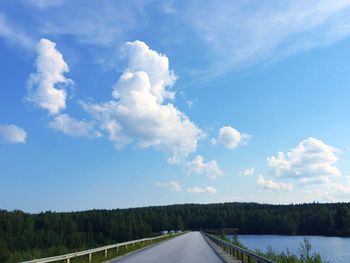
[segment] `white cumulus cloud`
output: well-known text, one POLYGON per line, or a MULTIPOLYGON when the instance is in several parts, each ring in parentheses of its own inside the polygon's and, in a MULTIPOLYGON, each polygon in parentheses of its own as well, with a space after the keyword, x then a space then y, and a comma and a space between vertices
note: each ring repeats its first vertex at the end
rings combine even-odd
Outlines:
POLYGON ((259 175, 257 182, 258 186, 260 189, 269 190, 291 190, 293 189, 293 185, 290 183, 288 183, 276 182, 271 179, 266 179, 261 175, 259 175))
POLYGON ((56 48, 56 44, 47 39, 41 39, 37 46, 37 50, 38 56, 36 62, 36 72, 31 74, 28 81, 28 91, 29 93, 27 97, 28 100, 41 108, 48 110, 49 114, 56 114, 66 107, 66 102, 67 94, 64 87, 73 83, 72 80, 66 78, 63 74, 69 71, 68 66, 64 60, 62 55, 56 48))
POLYGON ((194 194, 202 194, 207 193, 212 194, 216 193, 216 189, 215 188, 211 186, 203 188, 202 188, 198 186, 194 186, 196 187, 188 188, 187 187, 187 192, 194 194))
POLYGON ((212 160, 206 163, 201 155, 198 155, 191 161, 187 163, 187 165, 188 173, 193 174, 204 174, 210 178, 213 179, 223 175, 223 172, 219 167, 216 161, 212 160))
POLYGON ((224 145, 226 148, 231 149, 235 148, 240 145, 246 144, 249 139, 251 136, 247 134, 243 133, 241 133, 237 130, 234 128, 230 126, 225 126, 220 129, 219 134, 217 139, 212 139, 212 144, 219 144, 217 143, 224 145))
POLYGON ((196 150, 198 140, 203 136, 203 132, 182 112, 169 102, 165 102, 165 99, 173 98, 173 93, 168 91, 169 86, 173 84, 175 80, 174 74, 169 70, 168 59, 164 56, 148 48, 146 44, 140 41, 131 42, 126 43, 128 63, 127 67, 115 86, 112 92, 113 97, 110 101, 103 103, 82 103, 83 107, 96 120, 100 123, 100 127, 109 134, 109 138, 115 143, 117 147, 122 147, 127 144, 134 142, 141 147, 148 147, 152 146, 160 149, 170 154, 169 162, 178 162, 196 150))
POLYGON ((67 135, 69 135, 75 137, 81 137, 94 138, 102 136, 100 132, 95 129, 95 123, 91 121, 79 120, 77 120, 71 117, 67 114, 60 114, 56 116, 55 116, 53 120, 50 122, 50 127, 54 129, 62 132, 67 135))
POLYGON ((254 174, 255 173, 255 169, 252 167, 253 168, 248 168, 241 171, 239 173, 240 176, 250 176, 254 174))
MULTIPOLYGON (((144 42, 140 41, 136 41, 132 42, 126 42, 126 49, 128 58, 128 62, 126 71, 131 72, 143 72, 147 73, 151 85, 150 88, 150 93, 156 97, 158 102, 161 103, 166 99, 173 99, 175 94, 167 89, 165 87, 170 87, 175 83, 176 79, 175 75, 169 68, 169 61, 167 56, 160 54, 155 51, 150 49, 144 42)), ((116 96, 118 96, 118 90, 115 90, 116 96)))
POLYGON ((170 181, 168 182, 157 182, 156 184, 157 186, 169 189, 171 191, 175 192, 179 192, 183 190, 181 185, 176 181, 170 181))
POLYGON ((15 125, 11 124, 0 124, 0 141, 7 143, 26 143, 26 140, 27 134, 25 130, 15 125))
POLYGON ((287 177, 293 177, 298 179, 307 177, 336 176, 341 174, 338 168, 334 165, 338 159, 336 154, 340 151, 332 146, 326 144, 322 141, 318 139, 310 137, 300 142, 297 147, 286 154, 279 152, 276 156, 272 156, 267 159, 267 163, 271 170, 276 176, 287 177))

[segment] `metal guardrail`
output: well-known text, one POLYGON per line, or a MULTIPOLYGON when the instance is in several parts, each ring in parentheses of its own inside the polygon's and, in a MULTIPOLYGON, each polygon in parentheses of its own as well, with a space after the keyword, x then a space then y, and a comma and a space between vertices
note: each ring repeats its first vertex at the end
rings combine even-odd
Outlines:
POLYGON ((121 247, 125 246, 127 249, 128 245, 133 245, 143 243, 154 240, 174 235, 175 234, 169 234, 167 235, 163 235, 151 238, 146 238, 130 241, 105 246, 88 250, 77 252, 70 253, 68 254, 51 257, 44 258, 21 262, 24 263, 45 263, 50 262, 61 261, 66 260, 67 263, 70 263, 70 259, 76 257, 87 255, 89 255, 89 262, 91 262, 93 253, 104 251, 105 253, 105 258, 107 258, 108 254, 108 250, 111 249, 116 248, 117 250, 121 247))
POLYGON ((255 254, 250 251, 234 245, 231 243, 221 239, 213 235, 203 232, 204 235, 210 239, 224 250, 224 251, 240 260, 241 260, 242 263, 248 262, 247 263, 257 262, 255 263, 275 263, 275 262, 271 260, 255 254))

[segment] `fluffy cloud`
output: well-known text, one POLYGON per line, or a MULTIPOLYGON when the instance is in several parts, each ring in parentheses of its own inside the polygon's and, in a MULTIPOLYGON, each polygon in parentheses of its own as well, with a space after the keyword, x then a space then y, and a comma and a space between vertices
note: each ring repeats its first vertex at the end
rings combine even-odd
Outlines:
MULTIPOLYGON (((140 41, 136 41, 132 42, 126 42, 126 49, 128 58, 128 62, 126 72, 144 72, 148 75, 150 83, 150 93, 157 98, 157 102, 162 103, 166 99, 174 99, 174 92, 169 91, 166 87, 171 87, 175 83, 176 77, 174 73, 169 70, 169 62, 168 58, 164 55, 160 54, 155 51, 150 49, 144 42, 140 41)), ((114 90, 116 97, 118 97, 118 90, 114 90)))
POLYGON ((171 190, 169 191, 178 192, 182 191, 182 187, 178 182, 174 181, 170 181, 168 182, 157 182, 156 184, 157 186, 169 189, 171 190))
POLYGON ((340 171, 334 165, 338 159, 336 155, 339 151, 339 150, 325 143, 318 139, 311 137, 300 142, 297 147, 286 154, 279 152, 277 156, 273 156, 267 159, 267 163, 273 173, 277 176, 300 178, 326 176, 335 176, 340 175, 340 171))
POLYGON ((225 126, 220 129, 218 138, 216 139, 212 139, 212 144, 214 144, 214 145, 218 143, 223 145, 227 148, 231 149, 235 148, 240 145, 247 143, 247 142, 250 137, 250 135, 242 133, 230 126, 225 126))
POLYGON ((276 182, 271 179, 263 179, 265 178, 261 175, 259 175, 257 182, 258 185, 260 189, 269 190, 291 190, 293 189, 293 185, 290 183, 280 183, 276 182))
POLYGON ((7 143, 26 143, 26 139, 27 135, 24 129, 23 129, 12 124, 0 124, 0 141, 7 143))
POLYGON ((187 163, 188 172, 191 174, 204 174, 208 176, 209 178, 214 179, 220 176, 222 176, 223 172, 222 171, 218 166, 217 162, 214 160, 208 161, 210 162, 205 163, 204 159, 202 156, 198 155, 199 156, 195 157, 192 161, 187 163))
POLYGON ((135 142, 141 147, 148 147, 153 146, 161 149, 171 155, 170 162, 177 162, 188 156, 188 154, 196 150, 198 141, 203 135, 202 131, 183 113, 179 110, 170 102, 165 103, 165 99, 173 97, 173 93, 168 91, 169 86, 173 84, 175 80, 173 73, 168 69, 168 59, 164 56, 148 48, 146 44, 140 41, 131 42, 126 43, 128 65, 125 71, 117 82, 112 92, 113 97, 110 101, 103 103, 82 103, 83 107, 96 120, 100 123, 100 127, 108 133, 111 140, 119 147, 135 142))
POLYGON ((252 167, 253 168, 248 168, 239 172, 239 175, 242 176, 250 176, 254 174, 255 173, 255 169, 252 167))
POLYGON ((72 80, 66 78, 63 74, 69 71, 68 66, 64 60, 62 54, 55 48, 56 44, 47 39, 41 39, 37 46, 37 50, 38 56, 36 62, 36 68, 37 72, 31 74, 28 81, 28 89, 29 93, 27 99, 41 108, 48 110, 49 114, 56 114, 66 107, 66 100, 67 94, 64 87, 73 83, 72 80))
POLYGON ((208 193, 212 194, 216 193, 216 189, 215 188, 210 186, 208 187, 203 188, 196 186, 195 187, 189 188, 187 188, 187 192, 195 194, 199 194, 208 193))
POLYGON ((55 115, 54 119, 50 123, 50 127, 56 130, 63 132, 64 134, 76 137, 81 137, 94 138, 102 136, 102 134, 95 129, 95 123, 90 121, 78 120, 75 119, 66 114, 60 114, 56 116, 55 115))

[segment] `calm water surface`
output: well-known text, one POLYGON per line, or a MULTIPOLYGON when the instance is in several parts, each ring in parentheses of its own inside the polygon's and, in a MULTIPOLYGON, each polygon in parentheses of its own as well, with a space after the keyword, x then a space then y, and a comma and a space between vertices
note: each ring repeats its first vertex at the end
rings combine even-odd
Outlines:
MULTIPOLYGON (((350 263, 350 238, 333 237, 313 236, 307 236, 311 242, 312 248, 312 252, 317 252, 321 254, 322 259, 330 262, 331 263, 350 263)), ((268 245, 272 247, 273 251, 280 252, 288 250, 293 253, 298 254, 298 249, 303 241, 304 236, 292 236, 270 235, 238 235, 238 238, 243 244, 251 249, 259 249, 263 251, 267 251, 268 245)), ((227 237, 232 238, 232 235, 227 237)))

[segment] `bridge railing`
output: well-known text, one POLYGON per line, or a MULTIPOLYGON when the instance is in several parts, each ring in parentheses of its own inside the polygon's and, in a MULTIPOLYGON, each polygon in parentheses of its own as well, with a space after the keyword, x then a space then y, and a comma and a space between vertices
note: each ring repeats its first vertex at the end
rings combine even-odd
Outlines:
POLYGON ((238 259, 243 263, 250 263, 254 262, 259 263, 275 263, 274 261, 258 255, 252 252, 237 246, 231 243, 221 239, 211 234, 210 234, 203 232, 203 234, 219 246, 226 252, 234 257, 238 259))
POLYGON ((166 235, 163 235, 150 238, 146 238, 130 241, 114 244, 101 247, 87 250, 83 251, 70 253, 68 254, 50 257, 38 259, 27 261, 21 262, 24 263, 44 263, 60 261, 66 261, 66 263, 70 263, 71 258, 87 255, 89 256, 89 262, 93 261, 92 260, 92 256, 94 253, 104 251, 105 258, 109 257, 108 256, 108 250, 113 249, 119 250, 119 248, 124 247, 133 246, 136 244, 143 244, 147 242, 167 237, 174 235, 175 234, 170 234, 166 235))

